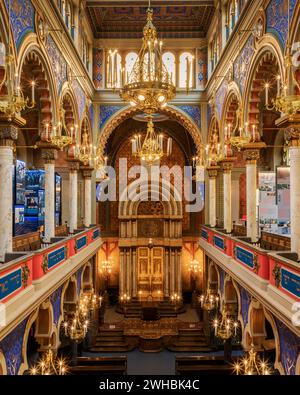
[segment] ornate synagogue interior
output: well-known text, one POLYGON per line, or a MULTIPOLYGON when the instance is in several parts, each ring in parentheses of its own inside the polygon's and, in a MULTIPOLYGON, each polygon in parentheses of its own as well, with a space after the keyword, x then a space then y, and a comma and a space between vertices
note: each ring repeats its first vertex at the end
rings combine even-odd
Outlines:
POLYGON ((82 376, 153 375, 270 375, 283 376, 300 374, 300 54, 300 0, 127 0, 0 0, 0 375, 78 375, 82 376))

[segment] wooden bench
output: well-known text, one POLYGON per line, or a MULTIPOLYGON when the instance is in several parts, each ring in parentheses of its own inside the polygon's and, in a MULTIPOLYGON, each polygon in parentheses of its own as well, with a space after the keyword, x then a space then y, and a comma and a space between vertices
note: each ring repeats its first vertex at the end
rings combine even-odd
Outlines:
POLYGON ((37 250, 41 248, 41 240, 39 231, 35 232, 33 232, 18 236, 14 237, 13 240, 13 251, 33 251, 37 250))
POLYGON ((176 375, 186 374, 191 375, 195 374, 202 375, 229 375, 233 373, 233 368, 230 362, 226 361, 223 356, 187 356, 176 356, 176 375))
POLYGON ((291 249, 291 238, 283 235, 271 233, 262 230, 261 234, 260 243, 260 247, 267 250, 278 251, 290 251, 291 249))
POLYGON ((63 225, 57 226, 55 229, 55 236, 68 236, 69 234, 69 230, 67 225, 65 224, 63 225))
POLYGON ((127 356, 117 356, 115 357, 77 357, 77 366, 71 366, 69 369, 71 374, 82 375, 89 375, 110 374, 125 375, 127 372, 127 356))

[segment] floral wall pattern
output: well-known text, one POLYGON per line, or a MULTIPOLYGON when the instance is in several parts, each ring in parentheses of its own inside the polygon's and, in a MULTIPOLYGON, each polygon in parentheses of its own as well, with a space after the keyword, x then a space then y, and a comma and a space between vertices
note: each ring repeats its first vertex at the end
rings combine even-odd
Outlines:
POLYGON ((216 93, 216 108, 219 118, 221 118, 223 105, 228 88, 228 84, 227 79, 223 79, 223 81, 216 93))
POLYGON ((193 105, 189 105, 185 106, 177 106, 178 108, 184 112, 191 118, 192 118, 196 125, 200 128, 201 128, 201 111, 199 106, 193 105))
POLYGON ((100 106, 100 130, 110 117, 111 117, 118 111, 122 108, 122 106, 118 106, 104 105, 105 106, 100 106))
POLYGON ((86 96, 84 91, 80 85, 77 80, 74 80, 72 84, 72 85, 76 99, 78 110, 79 119, 82 120, 82 116, 84 112, 86 104, 86 96))
MULTIPOLYGON (((30 33, 35 32, 35 10, 30 0, 11 0, 10 13, 10 20, 14 39, 17 50, 18 50, 25 36, 30 33)), ((8 12, 9 8, 9 0, 5 0, 5 4, 8 12)))
POLYGON ((247 325, 248 321, 248 313, 249 307, 251 300, 251 295, 243 288, 239 285, 240 294, 241 306, 241 314, 243 319, 244 327, 247 325))
POLYGON ((53 39, 51 35, 48 35, 46 43, 46 49, 48 53, 51 64, 55 78, 57 83, 57 87, 58 93, 60 92, 63 85, 67 80, 67 66, 66 62, 56 44, 53 39))
POLYGON ((196 50, 198 51, 197 52, 197 84, 200 89, 205 89, 207 83, 208 77, 207 60, 208 62, 208 51, 207 47, 196 50))
POLYGON ((61 299, 62 292, 63 288, 63 285, 53 292, 53 293, 50 297, 50 301, 52 305, 53 309, 53 320, 55 325, 57 325, 59 320, 60 315, 61 299))
POLYGON ((22 348, 25 331, 28 319, 27 316, 21 323, 0 342, 0 349, 5 357, 7 368, 7 375, 17 375, 21 365, 23 361, 22 352, 22 348))
POLYGON ((278 319, 275 317, 275 321, 279 336, 280 348, 280 360, 284 369, 286 375, 295 375, 296 364, 298 356, 300 352, 300 338, 296 334, 289 330, 289 328, 278 319))
POLYGON ((82 282, 82 277, 83 267, 82 267, 77 271, 76 275, 77 285, 77 291, 78 295, 80 294, 82 282))
POLYGON ((245 89, 246 79, 249 71, 249 67, 254 53, 254 40, 252 35, 251 35, 244 46, 236 60, 235 60, 233 68, 234 75, 234 79, 238 85, 242 95, 245 89))
MULTIPOLYGON (((284 0, 271 0, 266 10, 267 24, 267 32, 273 34, 278 40, 283 50, 284 49, 287 41, 289 24, 288 9, 288 1, 284 0)), ((297 0, 290 0, 290 8, 289 12, 290 16, 291 21, 294 11, 297 0)))

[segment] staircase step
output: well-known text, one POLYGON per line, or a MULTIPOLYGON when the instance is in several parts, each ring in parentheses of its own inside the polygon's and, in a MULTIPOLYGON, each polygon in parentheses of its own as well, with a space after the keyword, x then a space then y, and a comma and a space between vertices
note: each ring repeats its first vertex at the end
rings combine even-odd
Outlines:
POLYGON ((173 345, 183 347, 192 347, 190 348, 197 347, 205 347, 207 346, 207 342, 205 341, 201 342, 183 341, 175 341, 173 344, 173 345))
POLYGON ((168 347, 168 350, 176 352, 199 352, 208 353, 213 351, 215 350, 209 347, 194 347, 178 346, 172 345, 168 347))
POLYGON ((120 340, 122 341, 107 341, 97 340, 95 344, 95 346, 108 347, 112 347, 127 346, 127 342, 120 340))
POLYGON ((89 349, 89 352, 93 353, 93 352, 97 353, 104 352, 124 352, 129 351, 128 346, 109 347, 102 347, 94 346, 89 349))

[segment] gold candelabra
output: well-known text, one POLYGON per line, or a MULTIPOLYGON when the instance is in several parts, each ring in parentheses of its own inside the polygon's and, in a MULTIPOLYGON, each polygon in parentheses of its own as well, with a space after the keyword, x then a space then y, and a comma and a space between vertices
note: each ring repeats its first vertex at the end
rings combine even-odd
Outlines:
POLYGON ((203 310, 210 311, 215 309, 218 308, 219 304, 219 296, 215 294, 215 292, 210 288, 208 288, 204 296, 203 294, 199 297, 199 301, 201 306, 203 310))
POLYGON ((226 312, 225 303, 222 310, 222 316, 220 320, 217 317, 213 322, 214 332, 215 336, 225 341, 229 339, 238 335, 238 329, 239 325, 238 322, 229 317, 228 313, 226 312))
POLYGON ((44 353, 40 359, 37 364, 30 369, 30 375, 66 375, 68 371, 68 367, 65 358, 58 358, 55 354, 51 348, 51 345, 49 345, 49 349, 44 353))
POLYGON ((236 375, 272 375, 272 370, 268 362, 261 358, 258 353, 254 350, 254 346, 252 343, 251 348, 244 358, 239 360, 233 365, 236 375))
POLYGON ((59 120, 56 125, 52 125, 48 123, 45 123, 44 139, 52 144, 56 146, 61 150, 70 145, 75 141, 77 133, 78 127, 76 124, 68 129, 68 128, 65 122, 65 110, 61 107, 59 111, 59 120))
MULTIPOLYGON (((31 80, 31 101, 27 96, 26 98, 20 84, 20 79, 16 69, 12 49, 11 34, 9 31, 8 46, 8 52, 4 43, 0 43, 0 68, 4 69, 4 74, 2 79, 0 82, 0 90, 5 87, 5 93, 1 95, 0 106, 0 111, 6 115, 9 121, 11 121, 13 117, 19 114, 22 110, 34 108, 36 104, 35 97, 35 88, 36 84, 35 80, 31 80)), ((9 0, 8 6, 9 22, 11 19, 11 1, 9 0)))
POLYGON ((96 150, 96 146, 93 146, 89 141, 89 137, 86 123, 85 122, 81 142, 81 144, 77 144, 75 148, 75 157, 85 165, 85 166, 90 165, 94 165, 97 161, 96 150))

